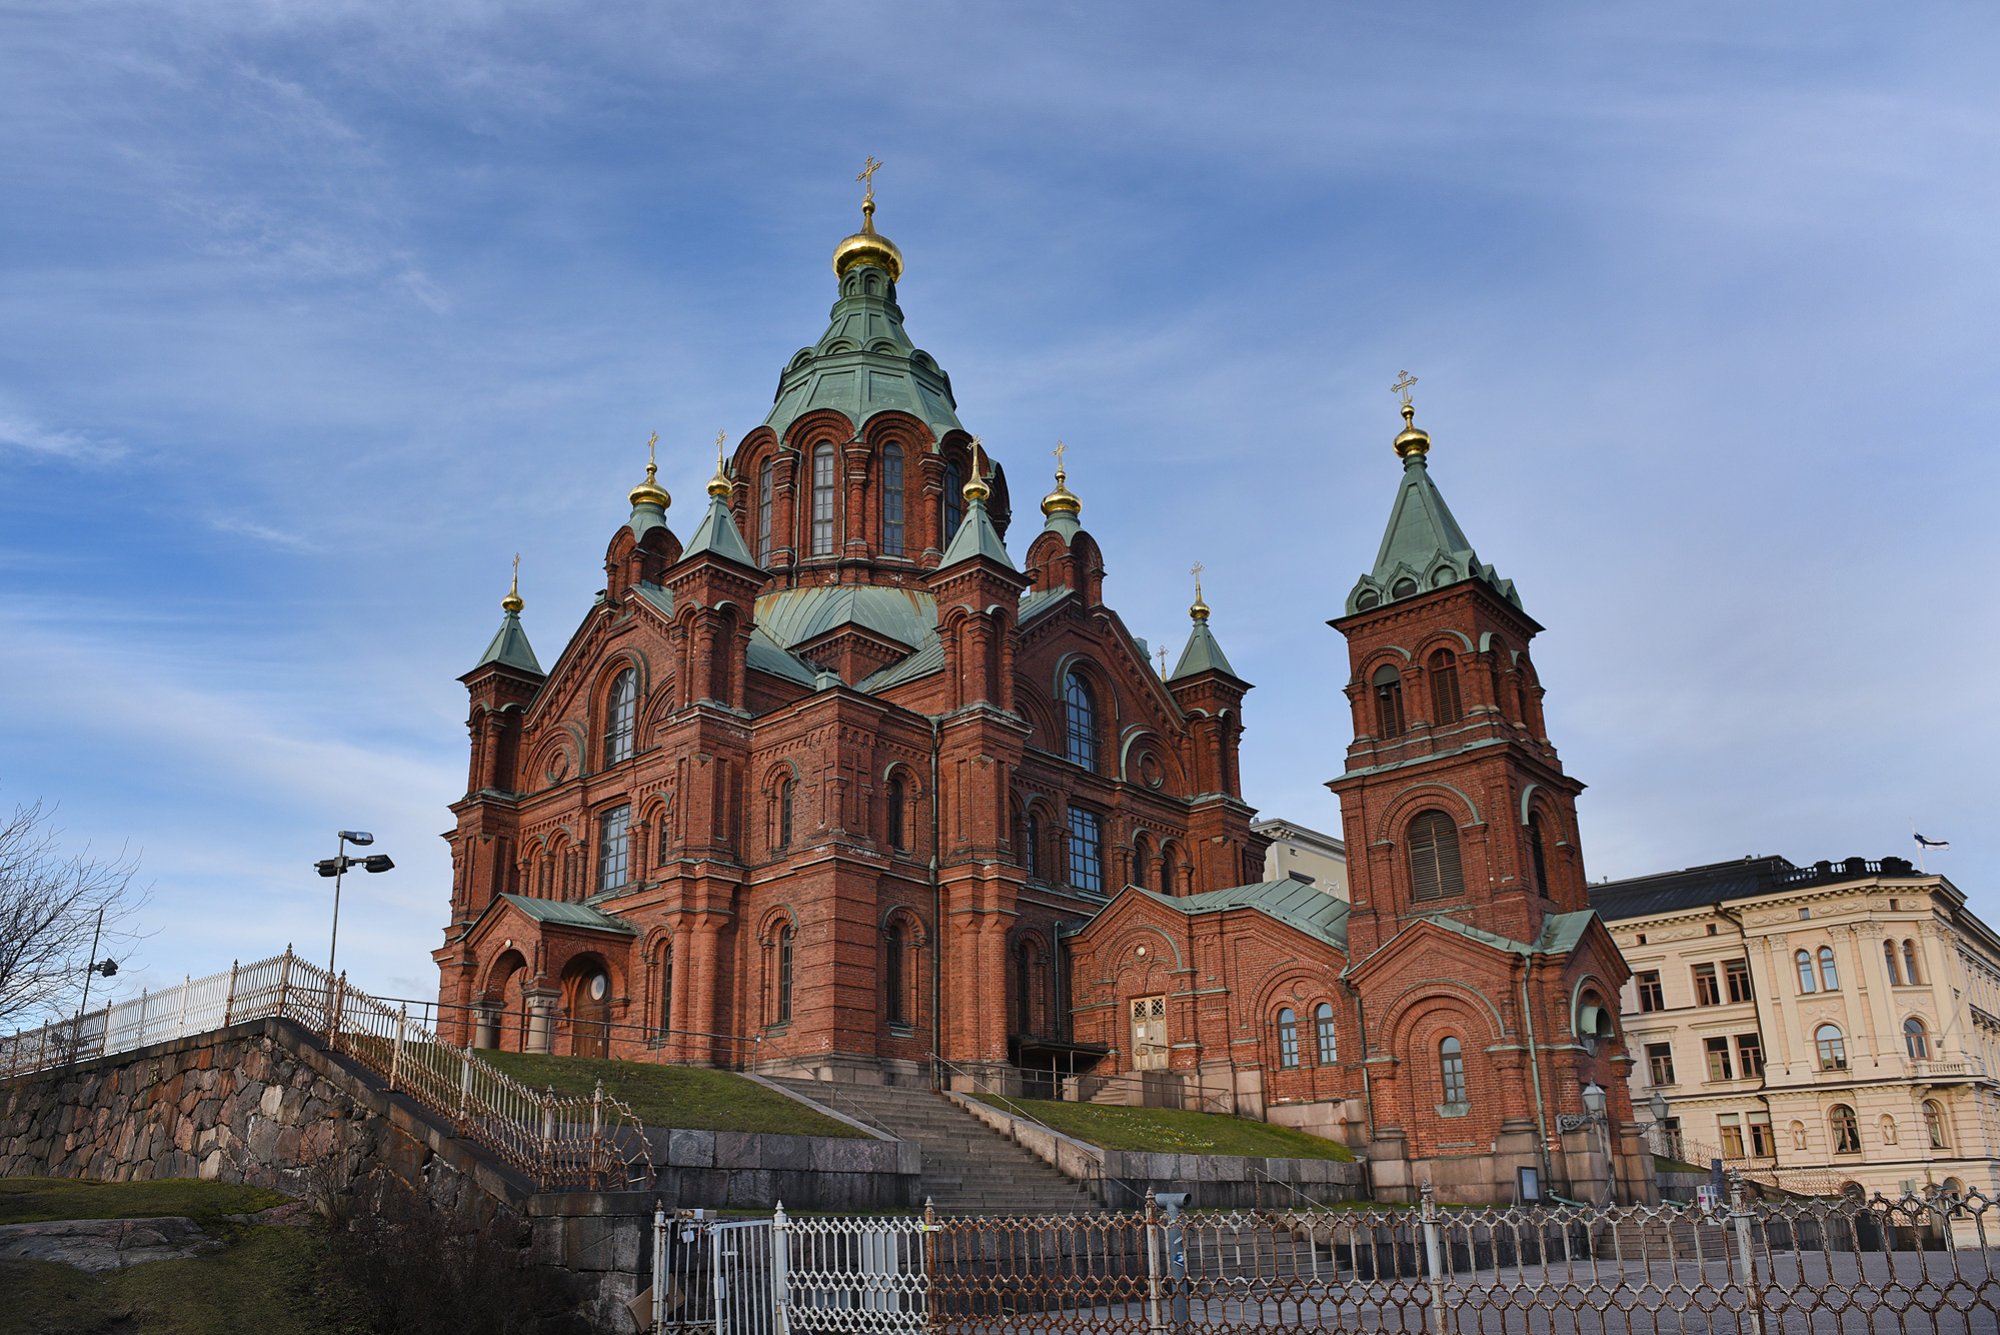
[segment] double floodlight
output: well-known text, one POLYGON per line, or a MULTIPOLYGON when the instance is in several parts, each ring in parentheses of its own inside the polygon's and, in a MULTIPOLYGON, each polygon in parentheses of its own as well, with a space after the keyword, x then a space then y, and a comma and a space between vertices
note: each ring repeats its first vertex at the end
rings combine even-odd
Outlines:
POLYGON ((389 855, 371 855, 365 858, 343 856, 320 860, 314 864, 319 875, 324 878, 333 878, 348 870, 359 867, 370 873, 380 873, 393 869, 395 865, 389 855))

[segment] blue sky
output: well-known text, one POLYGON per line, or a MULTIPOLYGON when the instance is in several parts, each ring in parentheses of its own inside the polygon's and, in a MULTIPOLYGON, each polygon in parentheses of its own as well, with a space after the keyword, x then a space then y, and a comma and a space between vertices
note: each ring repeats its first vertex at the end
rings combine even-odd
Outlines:
POLYGON ((879 155, 879 225, 905 249, 908 328, 951 372, 963 416, 1034 496, 1057 437, 1110 567, 1106 593, 1136 634, 1179 647, 1197 558, 1222 644, 1248 678, 1245 790, 1268 813, 1338 830, 1330 779, 1348 742, 1344 645, 1324 624, 1373 555, 1396 481, 1394 376, 1411 368, 1437 479, 1474 542, 1549 629, 1536 645, 1552 736, 1581 780, 1586 863, 1595 879, 1771 851, 1798 859, 1910 853, 1910 823, 1955 845, 1932 863, 2000 919, 1992 811, 1995 506, 2000 288, 2000 15, 1979 6, 976 5, 264 4, 0 4, 0 801, 53 801, 70 844, 138 854, 155 895, 124 991, 326 939, 328 896, 309 868, 341 826, 372 828, 399 870, 355 881, 343 906, 342 959, 363 987, 423 997, 447 904, 446 805, 464 789, 463 672, 490 636, 517 549, 531 637, 549 662, 586 610, 654 429, 685 533, 719 427, 738 437, 762 420, 781 364, 824 327, 831 246, 857 223, 856 168, 879 155))

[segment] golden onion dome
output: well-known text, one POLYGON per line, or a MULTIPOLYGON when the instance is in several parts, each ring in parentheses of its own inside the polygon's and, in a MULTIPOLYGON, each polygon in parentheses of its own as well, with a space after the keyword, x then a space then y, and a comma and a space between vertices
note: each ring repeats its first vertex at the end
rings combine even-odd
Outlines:
POLYGON ((871 195, 863 204, 864 220, 860 231, 845 238, 836 245, 832 261, 837 276, 843 277, 852 268, 863 265, 871 265, 886 270, 892 281, 899 280, 905 267, 901 250, 892 241, 876 232, 873 222, 875 205, 871 195))
POLYGON ((1203 596, 1200 576, 1202 568, 1199 562, 1191 569, 1195 582, 1195 597, 1189 609, 1189 615, 1194 622, 1203 623, 1209 620, 1211 611, 1203 596))
POLYGON ((962 486, 962 494, 968 503, 983 504, 991 494, 991 486, 982 478, 981 467, 982 443, 978 437, 973 437, 970 443, 971 467, 970 479, 962 486))
POLYGON ((1045 516, 1052 516, 1059 513, 1074 516, 1080 514, 1081 500, 1066 487, 1066 472, 1060 465, 1056 471, 1056 488, 1044 497, 1041 504, 1041 509, 1045 516))
POLYGON ((724 453, 727 435, 727 431, 719 431, 716 442, 717 450, 716 471, 706 485, 707 494, 716 499, 727 499, 733 493, 733 485, 728 476, 727 466, 724 453))
POLYGON ((1396 436, 1393 445, 1396 455, 1406 460, 1413 455, 1420 457, 1426 455, 1430 447, 1430 439, 1427 433, 1414 425, 1414 405, 1406 401, 1401 408, 1406 428, 1396 436))
POLYGON ((671 497, 669 492, 657 482, 657 464, 650 461, 647 466, 645 479, 627 494, 632 506, 655 505, 664 510, 670 505, 671 497))
POLYGON ((523 610, 525 603, 519 594, 518 581, 519 554, 514 557, 512 580, 509 593, 503 599, 501 603, 504 613, 517 614, 523 610))

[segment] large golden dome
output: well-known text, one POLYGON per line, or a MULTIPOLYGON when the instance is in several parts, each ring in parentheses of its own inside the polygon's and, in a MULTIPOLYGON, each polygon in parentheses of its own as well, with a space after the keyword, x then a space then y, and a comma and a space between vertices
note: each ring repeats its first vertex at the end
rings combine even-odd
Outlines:
POLYGON ((843 277, 848 270, 859 265, 871 265, 887 270, 892 281, 899 280, 904 268, 904 260, 900 250, 892 241, 876 232, 873 224, 874 202, 871 196, 863 202, 864 221, 860 231, 845 238, 836 247, 831 261, 837 275, 843 277))

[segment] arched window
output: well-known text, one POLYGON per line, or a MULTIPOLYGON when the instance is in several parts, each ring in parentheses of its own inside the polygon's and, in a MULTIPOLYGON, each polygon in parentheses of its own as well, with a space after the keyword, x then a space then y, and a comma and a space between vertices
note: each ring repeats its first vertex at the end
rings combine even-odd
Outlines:
POLYGON ((618 673, 613 682, 607 701, 604 737, 604 759, 607 766, 629 759, 633 753, 636 730, 637 687, 635 669, 628 667, 618 673))
POLYGON ((1103 894, 1102 820, 1098 813, 1073 804, 1068 812, 1069 883, 1073 888, 1095 894, 1103 894))
POLYGON ((1829 1120, 1835 1153, 1856 1154, 1861 1153, 1861 1145, 1858 1122, 1854 1110, 1846 1104, 1835 1104, 1830 1111, 1829 1120))
POLYGON ((1386 664, 1376 670, 1372 678, 1373 693, 1376 709, 1377 736, 1385 739, 1399 736, 1405 729, 1405 720, 1400 673, 1395 666, 1386 664))
POLYGON ((1277 1020, 1280 1067, 1293 1070, 1300 1065, 1299 1035, 1296 1014, 1290 1007, 1279 1009, 1277 1020))
POLYGON ((624 886, 629 881, 630 806, 621 804, 605 812, 600 820, 599 841, 599 860, 597 892, 604 893, 624 886))
POLYGON ((662 1041, 667 1040, 672 1032, 673 1016, 673 1005, 672 1000, 674 972, 674 961, 672 949, 668 946, 662 950, 660 958, 659 981, 659 1036, 662 1041))
POLYGON ((1439 649, 1429 656, 1427 666, 1431 696, 1433 723, 1440 726, 1456 722, 1461 716, 1462 712, 1455 656, 1449 650, 1439 649))
POLYGON ((1441 811, 1431 810, 1419 814, 1409 826, 1409 851, 1412 897, 1418 901, 1455 897, 1464 893, 1456 825, 1449 815, 1441 811))
POLYGON ((794 939, 795 931, 789 921, 779 928, 776 943, 776 974, 774 982, 774 1004, 775 1024, 786 1024, 791 1020, 793 1012, 794 939))
POLYGON ((663 808, 656 817, 654 836, 655 865, 665 866, 669 860, 670 850, 670 809, 663 808))
POLYGON ((1927 1028, 1920 1018, 1913 1016, 1906 1019, 1902 1027, 1908 1057, 1913 1060, 1930 1060, 1930 1049, 1927 1028))
POLYGON ((890 1025, 907 1025, 909 1021, 905 995, 905 933, 900 923, 892 921, 885 929, 883 935, 883 969, 885 996, 885 1017, 890 1025))
POLYGON ((1064 685, 1064 709, 1066 744, 1066 757, 1069 761, 1095 771, 1098 755, 1095 700, 1090 685, 1079 672, 1072 670, 1066 674, 1064 685))
POLYGON ((1527 831, 1534 887, 1539 892, 1547 896, 1550 890, 1547 869, 1545 837, 1538 812, 1530 811, 1527 822, 1527 831))
POLYGON ((1457 1037, 1445 1037, 1439 1045, 1439 1064, 1443 1104, 1462 1107, 1468 1103, 1466 1079, 1462 1047, 1457 1037))
POLYGON ((836 488, 835 452, 832 443, 822 443, 814 449, 812 465, 811 508, 811 554, 815 556, 830 555, 834 553, 836 488))
POLYGON ((884 448, 882 464, 881 489, 883 525, 882 534, 882 550, 885 555, 900 556, 904 554, 904 455, 900 445, 890 444, 884 448))
POLYGON ((1892 940, 1884 940, 1885 967, 1889 983, 1893 986, 1901 983, 1898 968, 1898 956, 1896 943, 1892 940))
POLYGON ((766 459, 759 470, 756 537, 759 563, 768 563, 772 547, 773 521, 774 462, 766 459))
POLYGON ((1314 1016, 1318 1064, 1323 1066, 1336 1064, 1338 1060, 1336 1034, 1333 1007, 1328 1003, 1322 1002, 1315 1007, 1314 1016))
POLYGON ((1843 1036, 1839 1028, 1831 1023, 1820 1025, 1815 1031, 1815 1040, 1820 1070, 1825 1071, 1838 1071, 1848 1069, 1843 1036))
POLYGON ((942 501, 943 545, 948 545, 964 518, 964 503, 963 488, 965 480, 963 466, 956 458, 947 461, 942 501))
POLYGON ((1142 830, 1135 835, 1133 845, 1131 878, 1131 883, 1143 889, 1150 889, 1154 888, 1150 882, 1151 865, 1154 859, 1151 841, 1142 830))
POLYGON ((1923 1119, 1930 1148, 1941 1150, 1949 1148, 1945 1114, 1942 1106, 1937 1100, 1926 1100, 1922 1106, 1923 1119))
POLYGON ((1804 950, 1795 951, 1795 961, 1801 993, 1810 994, 1816 992, 1816 982, 1810 954, 1804 950))
POLYGON ((794 820, 794 799, 796 784, 795 778, 789 774, 781 779, 776 796, 776 835, 774 847, 780 849, 788 848, 792 840, 794 820))
POLYGON ((1829 992, 1838 990, 1839 984, 1834 952, 1831 946, 1821 946, 1818 951, 1818 960, 1822 989, 1829 992))
POLYGON ((900 773, 891 776, 886 790, 887 818, 887 834, 890 847, 897 851, 907 851, 906 811, 907 797, 905 782, 900 773))
POLYGON ((1030 811, 1025 820, 1024 842, 1025 864, 1030 879, 1046 880, 1044 861, 1044 842, 1041 821, 1037 813, 1030 811))
POLYGON ((1907 939, 1903 942, 1904 980, 1909 985, 1918 985, 1921 981, 1918 969, 1918 955, 1914 940, 1907 939))

